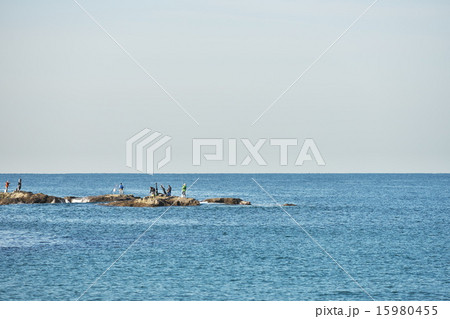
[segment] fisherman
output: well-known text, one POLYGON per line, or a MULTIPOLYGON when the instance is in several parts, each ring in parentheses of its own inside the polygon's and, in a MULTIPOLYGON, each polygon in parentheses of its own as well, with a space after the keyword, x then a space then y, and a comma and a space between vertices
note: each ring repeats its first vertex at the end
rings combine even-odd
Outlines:
POLYGON ((172 188, 169 184, 168 186, 167 191, 167 196, 171 196, 172 188))
POLYGON ((165 196, 167 196, 167 193, 165 187, 161 184, 160 186, 165 196))
POLYGON ((120 183, 118 188, 119 190, 119 194, 122 195, 124 194, 124 187, 122 183, 120 183))
POLYGON ((150 187, 150 195, 151 197, 155 197, 155 188, 154 187, 150 187))
POLYGON ((186 197, 186 193, 187 189, 186 183, 185 182, 182 186, 182 193, 181 197, 186 197))
POLYGON ((158 196, 159 194, 158 188, 158 184, 156 182, 155 185, 155 195, 158 196))
POLYGON ((16 190, 17 191, 21 191, 22 184, 22 180, 20 179, 18 180, 18 184, 16 190))
POLYGON ((8 191, 9 185, 10 187, 10 182, 7 180, 5 184, 5 191, 3 192, 7 193, 8 191))

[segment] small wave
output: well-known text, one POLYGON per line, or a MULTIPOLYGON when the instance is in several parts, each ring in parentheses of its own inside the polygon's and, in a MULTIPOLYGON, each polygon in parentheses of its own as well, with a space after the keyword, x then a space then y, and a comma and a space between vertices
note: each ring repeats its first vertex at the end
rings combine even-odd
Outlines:
POLYGON ((35 246, 50 245, 60 245, 68 243, 66 240, 52 236, 50 236, 35 232, 21 231, 0 231, 0 248, 27 248, 35 246))

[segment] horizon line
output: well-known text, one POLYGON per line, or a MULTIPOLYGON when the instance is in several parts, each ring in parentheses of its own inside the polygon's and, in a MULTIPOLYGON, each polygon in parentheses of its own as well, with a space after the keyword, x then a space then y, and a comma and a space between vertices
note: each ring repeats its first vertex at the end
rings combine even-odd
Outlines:
POLYGON ((10 172, 8 173, 0 172, 1 175, 18 175, 22 174, 49 175, 88 175, 86 174, 98 175, 102 174, 121 175, 127 174, 128 175, 147 175, 151 176, 156 175, 273 175, 277 174, 292 175, 309 175, 314 174, 318 175, 335 174, 450 174, 450 172, 300 172, 296 173, 290 172, 255 172, 247 173, 243 172, 227 173, 222 172, 216 173, 207 172, 197 173, 158 173, 150 174, 139 172, 131 173, 97 172, 64 172, 66 173, 58 172, 47 173, 43 172, 10 172))

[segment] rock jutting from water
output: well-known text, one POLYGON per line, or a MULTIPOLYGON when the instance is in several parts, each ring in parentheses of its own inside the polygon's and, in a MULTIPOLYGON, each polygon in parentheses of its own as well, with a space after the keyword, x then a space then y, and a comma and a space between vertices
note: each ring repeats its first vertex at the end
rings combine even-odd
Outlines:
POLYGON ((35 194, 31 192, 19 191, 15 191, 10 193, 0 193, 0 205, 19 204, 40 204, 47 203, 51 204, 58 203, 64 203, 66 202, 64 198, 57 197, 44 194, 40 193, 35 194))
POLYGON ((170 206, 196 206, 201 205, 199 201, 193 198, 189 198, 172 196, 160 196, 152 197, 148 196, 143 198, 136 198, 132 200, 114 201, 105 204, 103 205, 110 206, 133 207, 147 207, 170 206))
MULTIPOLYGON (((174 196, 166 196, 162 195, 154 197, 149 196, 143 198, 132 195, 110 194, 94 196, 78 197, 68 196, 63 198, 54 196, 47 195, 40 193, 35 194, 31 192, 17 191, 9 193, 0 193, 0 205, 18 204, 71 203, 98 203, 107 206, 134 207, 147 207, 170 206, 196 206, 201 205, 199 201, 193 198, 180 197, 174 196)), ((210 198, 205 200, 202 202, 223 204, 230 205, 251 205, 251 203, 238 198, 210 198)))
POLYGON ((111 194, 107 194, 105 195, 92 196, 82 197, 75 197, 69 196, 64 198, 67 203, 101 203, 119 201, 128 201, 138 199, 140 198, 133 195, 111 194))
POLYGON ((242 200, 243 199, 237 198, 209 198, 204 200, 203 201, 203 202, 212 203, 224 204, 229 205, 251 205, 251 202, 242 200))

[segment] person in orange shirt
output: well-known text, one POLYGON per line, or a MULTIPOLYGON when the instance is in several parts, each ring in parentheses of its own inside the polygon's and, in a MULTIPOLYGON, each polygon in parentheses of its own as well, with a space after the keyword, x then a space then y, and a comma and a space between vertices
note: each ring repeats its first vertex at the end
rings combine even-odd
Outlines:
POLYGON ((5 191, 3 192, 7 193, 8 191, 8 190, 10 183, 9 181, 6 181, 5 186, 5 191))

